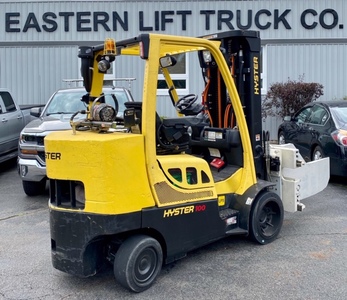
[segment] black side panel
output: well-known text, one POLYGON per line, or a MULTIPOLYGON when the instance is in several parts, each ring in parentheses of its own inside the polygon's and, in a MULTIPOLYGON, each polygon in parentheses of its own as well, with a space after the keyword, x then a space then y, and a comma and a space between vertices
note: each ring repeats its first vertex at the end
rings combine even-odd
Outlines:
POLYGON ((100 260, 100 256, 102 249, 101 244, 97 242, 97 238, 101 236, 110 235, 129 231, 140 228, 141 224, 141 212, 121 215, 102 215, 74 212, 60 211, 50 210, 51 245, 53 266, 58 269, 64 272, 79 276, 90 276, 95 274, 98 268, 100 260))
POLYGON ((167 247, 167 262, 181 257, 191 250, 218 239, 225 236, 225 224, 219 216, 219 208, 216 200, 211 201, 206 201, 190 203, 186 203, 185 205, 148 209, 143 210, 143 215, 142 226, 156 229, 165 239, 167 247))

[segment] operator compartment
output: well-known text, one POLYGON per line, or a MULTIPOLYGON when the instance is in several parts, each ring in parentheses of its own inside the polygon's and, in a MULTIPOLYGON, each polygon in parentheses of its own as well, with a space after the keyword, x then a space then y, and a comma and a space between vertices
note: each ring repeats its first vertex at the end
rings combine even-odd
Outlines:
POLYGON ((190 143, 192 154, 200 156, 204 158, 209 163, 215 183, 216 182, 223 180, 229 177, 243 166, 243 150, 239 130, 230 128, 226 128, 204 127, 198 136, 192 135, 190 143))

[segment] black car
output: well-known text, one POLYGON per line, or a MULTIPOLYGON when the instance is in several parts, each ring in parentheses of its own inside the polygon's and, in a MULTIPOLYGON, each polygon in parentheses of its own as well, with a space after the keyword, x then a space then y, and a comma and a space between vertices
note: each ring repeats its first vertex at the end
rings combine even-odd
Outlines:
POLYGON ((347 101, 340 101, 313 102, 306 105, 301 109, 292 117, 285 117, 283 123, 279 126, 278 133, 278 144, 293 143, 306 161, 310 161, 319 159, 323 157, 330 157, 330 175, 347 176, 347 101))

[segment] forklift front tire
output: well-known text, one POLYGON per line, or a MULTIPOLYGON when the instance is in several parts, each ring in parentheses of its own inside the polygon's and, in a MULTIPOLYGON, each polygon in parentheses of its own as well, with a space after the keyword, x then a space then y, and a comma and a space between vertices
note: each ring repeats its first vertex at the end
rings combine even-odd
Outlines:
POLYGON ((283 222, 284 213, 283 204, 281 200, 278 195, 272 192, 267 191, 257 196, 256 201, 251 211, 250 224, 250 237, 255 241, 261 244, 266 244, 270 243, 275 240, 279 233, 281 229, 283 222))
POLYGON ((161 270, 163 261, 163 255, 161 246, 157 240, 145 235, 137 235, 130 237, 123 242, 116 254, 114 262, 114 275, 116 280, 124 287, 134 292, 141 292, 149 288, 155 280, 161 270))

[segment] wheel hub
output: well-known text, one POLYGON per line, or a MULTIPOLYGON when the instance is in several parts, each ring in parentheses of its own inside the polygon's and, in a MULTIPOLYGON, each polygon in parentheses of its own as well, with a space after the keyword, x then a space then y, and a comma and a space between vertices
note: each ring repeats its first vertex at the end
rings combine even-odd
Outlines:
POLYGON ((271 236, 276 230, 279 219, 276 212, 269 206, 265 206, 262 210, 259 215, 259 226, 263 235, 266 236, 271 236))
POLYGON ((148 280, 148 278, 150 278, 154 272, 156 268, 156 263, 157 259, 156 252, 152 249, 146 249, 142 254, 137 260, 136 264, 137 266, 135 270, 135 276, 137 281, 140 282, 144 282, 148 280))

